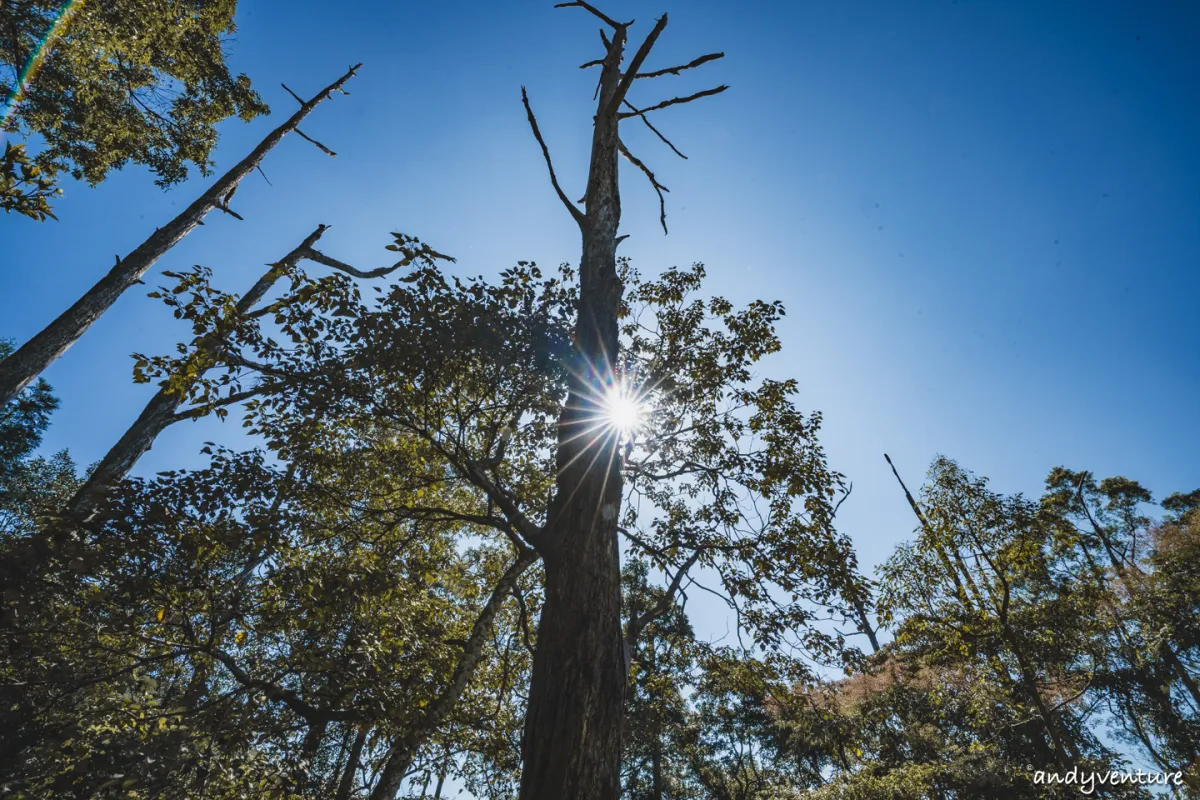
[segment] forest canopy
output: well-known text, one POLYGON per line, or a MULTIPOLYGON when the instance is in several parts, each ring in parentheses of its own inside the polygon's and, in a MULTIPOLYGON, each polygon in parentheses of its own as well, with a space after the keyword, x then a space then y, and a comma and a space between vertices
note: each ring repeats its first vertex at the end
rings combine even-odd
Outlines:
MULTIPOLYGON (((358 65, 308 99, 187 208, 122 258, 73 306, 26 342, 0 341, 0 798, 331 798, 343 800, 450 797, 669 800, 1060 798, 1080 794, 1044 776, 1148 772, 1148 779, 1091 786, 1102 797, 1200 796, 1200 489, 1156 498, 1136 479, 1051 464, 1036 496, 1002 492, 950 456, 936 456, 914 494, 885 455, 912 515, 894 523, 909 534, 874 570, 862 565, 859 531, 845 530, 839 511, 854 500, 851 481, 821 443, 822 412, 807 408, 780 329, 789 305, 773 297, 736 302, 712 291, 708 266, 641 265, 621 255, 621 170, 652 190, 665 232, 668 204, 651 158, 680 154, 657 112, 721 96, 725 84, 673 96, 659 79, 720 65, 723 52, 654 63, 668 16, 635 26, 580 0, 559 5, 600 26, 590 150, 584 196, 565 188, 527 90, 520 111, 551 191, 580 237, 579 259, 549 269, 521 259, 485 276, 460 267, 454 242, 428 243, 409 232, 378 232, 380 266, 350 264, 322 242, 329 225, 275 246, 280 256, 237 287, 203 263, 141 278, 214 210, 249 225, 230 204, 239 183, 291 131, 332 155, 297 126, 357 73, 358 65), (133 357, 131 382, 146 385, 148 403, 99 461, 86 468, 41 446, 60 402, 42 372, 134 286, 177 319, 178 342, 149 341, 133 357), (147 474, 137 463, 168 428, 212 416, 243 434, 197 445, 203 461, 147 474), (707 636, 697 605, 727 611, 728 634, 707 636), (660 152, 634 154, 622 132, 649 130, 660 152)), ((95 184, 127 163, 148 165, 162 185, 182 182, 191 163, 208 176, 218 121, 268 112, 246 78, 229 74, 221 48, 234 29, 235 2, 122 2, 93 4, 5 3, 0 59, 17 74, 8 132, 43 139, 35 156, 12 144, 5 155, 4 208, 44 219, 60 171, 95 184), (35 76, 27 66, 60 13, 64 21, 35 76)))

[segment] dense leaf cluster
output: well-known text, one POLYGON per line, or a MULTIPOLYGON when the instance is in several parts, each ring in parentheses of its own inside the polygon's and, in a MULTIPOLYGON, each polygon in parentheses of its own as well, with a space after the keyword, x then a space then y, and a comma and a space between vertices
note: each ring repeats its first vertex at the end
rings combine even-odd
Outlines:
POLYGON ((231 75, 225 61, 225 50, 234 31, 235 0, 130 0, 72 3, 53 0, 6 1, 0 9, 0 73, 0 95, 14 107, 4 133, 33 141, 37 154, 26 158, 22 150, 10 149, 0 163, 0 207, 39 219, 51 215, 48 201, 55 192, 55 178, 61 171, 95 186, 111 171, 131 162, 147 166, 163 186, 184 180, 191 164, 207 175, 217 137, 215 124, 234 115, 246 121, 268 111, 245 75, 231 75))

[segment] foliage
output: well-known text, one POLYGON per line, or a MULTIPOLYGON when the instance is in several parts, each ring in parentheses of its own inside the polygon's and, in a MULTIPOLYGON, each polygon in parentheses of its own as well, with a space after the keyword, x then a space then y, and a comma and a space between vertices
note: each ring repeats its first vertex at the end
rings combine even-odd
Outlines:
MULTIPOLYGON (((504 796, 518 776, 519 729, 541 592, 538 568, 521 569, 487 622, 488 599, 526 547, 523 533, 544 519, 552 481, 555 427, 573 360, 570 336, 576 296, 570 269, 551 279, 526 262, 504 272, 497 283, 448 276, 428 258, 370 301, 345 273, 314 280, 296 267, 267 312, 226 323, 233 298, 213 288, 204 269, 175 275, 178 285, 160 293, 199 341, 220 331, 223 347, 199 364, 190 345, 170 357, 138 356, 138 376, 169 383, 178 374, 194 405, 224 409, 224 399, 252 390, 243 421, 267 448, 238 454, 210 445, 207 468, 127 481, 83 528, 60 530, 47 521, 34 537, 7 537, 0 552, 21 610, 7 630, 9 684, 27 687, 12 707, 3 780, 20 797, 59 792, 116 796, 314 796, 346 788, 345 797, 365 796, 381 768, 399 757, 417 785, 453 776, 481 796, 504 796), (456 694, 462 665, 480 651, 456 694)), ((820 613, 844 616, 842 593, 860 592, 848 543, 831 530, 836 481, 813 437, 818 421, 793 409, 794 384, 753 380, 751 364, 779 347, 772 328, 782 308, 759 302, 739 311, 723 300, 694 301, 704 271, 696 268, 645 281, 627 269, 626 373, 654 403, 627 456, 630 499, 623 530, 653 606, 675 589, 651 586, 648 564, 674 574, 697 563, 712 570, 741 627, 766 649, 759 669, 777 677, 807 674, 800 655, 848 665, 842 642, 812 623, 820 613)), ((708 777, 734 772, 729 725, 675 739, 708 777)), ((707 666, 757 660, 744 648, 710 651, 688 645, 685 651, 707 666)), ((709 677, 696 690, 712 715, 728 705, 729 680, 709 677)), ((656 638, 676 619, 653 619, 656 638)))
MULTIPOLYGON (((0 498, 6 498, 12 490, 12 484, 23 463, 38 446, 49 423, 51 414, 58 406, 58 399, 52 395, 50 385, 43 379, 39 379, 37 383, 23 392, 0 411, 0 498)), ((11 340, 0 340, 0 361, 11 354, 14 350, 11 340)))
POLYGON ((10 141, 5 143, 5 150, 0 162, 0 208, 7 212, 15 211, 42 222, 48 217, 55 218, 49 200, 62 192, 54 184, 54 180, 45 173, 39 165, 29 158, 24 144, 15 144, 10 141))
POLYGON ((113 169, 132 163, 148 166, 163 187, 185 179, 190 163, 207 175, 216 141, 216 124, 233 115, 247 121, 268 111, 245 75, 232 76, 225 62, 225 50, 234 31, 235 0, 120 0, 116 2, 61 3, 56 0, 24 0, 3 4, 4 25, 0 25, 0 67, 11 73, 8 81, 0 82, 0 92, 15 108, 3 132, 37 142, 37 155, 27 159, 21 149, 10 149, 0 163, 0 185, 3 207, 41 220, 50 214, 47 200, 54 194, 56 176, 64 171, 95 186, 113 169), (46 46, 39 65, 28 74, 24 73, 46 39, 46 46))

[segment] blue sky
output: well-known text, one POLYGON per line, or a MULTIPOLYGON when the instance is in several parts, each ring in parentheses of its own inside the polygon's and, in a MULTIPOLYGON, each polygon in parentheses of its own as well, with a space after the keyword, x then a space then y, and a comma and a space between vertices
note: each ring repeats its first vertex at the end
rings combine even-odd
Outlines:
MULTIPOLYGON (((726 82, 724 95, 659 113, 655 121, 690 158, 684 162, 632 124, 628 143, 668 187, 669 237, 658 229, 656 199, 639 174, 625 169, 624 251, 644 273, 703 260, 711 291, 737 301, 784 300, 783 351, 763 367, 763 375, 798 377, 804 407, 825 413, 824 442, 832 464, 855 483, 839 519, 870 565, 913 531, 912 517, 881 455, 888 451, 914 489, 935 453, 950 455, 1003 491, 1035 493, 1054 464, 1138 478, 1158 496, 1200 486, 1198 260, 1200 246, 1200 10, 1184 1, 1145 4, 1034 2, 660 2, 605 2, 612 16, 638 19, 635 38, 664 10, 672 19, 648 66, 665 67, 720 49, 727 58, 680 77, 638 83, 642 104, 726 82)), ((369 268, 386 262, 390 230, 412 233, 457 258, 464 272, 491 274, 523 258, 549 266, 579 258, 578 233, 553 194, 519 100, 525 84, 568 192, 583 193, 594 75, 576 66, 598 56, 597 23, 579 9, 552 10, 550 2, 397 4, 243 1, 230 62, 250 75, 276 111, 270 119, 225 124, 216 164, 224 171, 294 107, 280 81, 307 97, 359 60, 365 64, 349 91, 320 107, 303 129, 340 153, 331 160, 297 137, 288 138, 263 164, 272 186, 254 175, 234 202, 246 222, 213 215, 153 272, 200 263, 214 267, 220 287, 239 292, 320 222, 332 225, 321 246, 330 254, 369 268)), ((200 177, 163 194, 140 169, 127 169, 96 189, 69 184, 54 224, 0 216, 0 336, 26 340, 208 184, 200 177)), ((98 459, 140 410, 152 390, 130 384, 130 352, 165 352, 188 333, 159 303, 132 291, 46 374, 63 400, 45 448, 69 448, 82 464, 98 459)), ((237 436, 237 423, 175 425, 139 465, 139 473, 197 463, 202 440, 237 436)))

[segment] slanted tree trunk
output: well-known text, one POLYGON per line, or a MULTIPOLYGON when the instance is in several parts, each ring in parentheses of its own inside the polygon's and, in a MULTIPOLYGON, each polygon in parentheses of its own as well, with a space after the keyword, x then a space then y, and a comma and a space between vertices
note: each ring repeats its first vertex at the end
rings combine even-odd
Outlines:
POLYGON ((872 625, 868 616, 865 604, 861 597, 855 597, 852 602, 852 607, 856 614, 859 631, 867 637, 872 648, 872 653, 879 653, 880 647, 876 630, 872 625))
POLYGON ((885 459, 891 468, 920 524, 921 528, 947 574, 954 583, 956 596, 964 610, 970 613, 974 611, 975 607, 965 588, 959 572, 951 561, 941 541, 913 496, 903 481, 889 455, 885 453, 885 459))
POLYGON ((382 772, 370 796, 370 800, 393 800, 418 751, 445 720, 456 704, 484 654, 484 648, 493 629, 495 618, 506 599, 511 597, 520 577, 539 558, 533 549, 522 549, 517 558, 497 583, 475 622, 463 652, 448 685, 434 701, 428 704, 416 723, 391 744, 382 772))
POLYGON ((176 413, 185 400, 189 388, 201 379, 205 370, 214 363, 216 352, 225 342, 225 338, 267 293, 277 280, 294 268, 298 262, 312 251, 312 247, 327 228, 322 224, 296 248, 269 269, 236 304, 233 311, 220 328, 196 342, 193 356, 201 366, 187 385, 174 391, 162 388, 147 404, 143 411, 126 432, 108 452, 68 502, 65 512, 74 517, 86 517, 99 499, 126 476, 144 453, 150 449, 157 436, 176 420, 176 413))
MULTIPOLYGON (((195 341, 191 364, 195 368, 192 376, 172 390, 163 388, 152 398, 137 419, 99 463, 68 503, 65 510, 72 518, 85 519, 103 496, 126 476, 163 430, 180 419, 192 416, 191 412, 178 413, 190 389, 200 381, 207 370, 222 363, 222 352, 227 346, 229 336, 249 317, 264 312, 254 308, 280 279, 292 273, 300 261, 310 260, 356 278, 368 279, 386 276, 418 259, 430 262, 437 258, 451 260, 425 245, 401 246, 402 259, 393 265, 364 271, 328 256, 313 247, 329 226, 320 225, 295 248, 280 260, 272 264, 213 331, 195 341)), ((224 399, 223 404, 245 399, 256 393, 253 389, 224 399)))
POLYGON ((615 381, 614 367, 618 356, 618 316, 624 290, 615 264, 621 208, 618 186, 618 153, 623 154, 648 177, 661 198, 661 188, 644 164, 630 154, 617 133, 621 119, 719 91, 724 87, 630 113, 621 112, 628 90, 668 19, 661 17, 622 73, 629 23, 618 23, 582 0, 560 4, 582 8, 601 19, 612 31, 611 39, 602 31, 605 57, 591 65, 601 67, 584 213, 573 204, 559 185, 527 97, 522 91, 529 121, 546 159, 555 191, 581 229, 580 294, 575 337, 577 358, 570 372, 568 399, 559 417, 555 490, 541 544, 545 570, 545 593, 534 656, 522 747, 521 800, 615 800, 620 794, 621 733, 626 672, 621 614, 620 569, 617 527, 622 495, 622 478, 616 430, 604 424, 606 391, 615 381))
MULTIPOLYGON (((4 406, 79 339, 96 320, 127 290, 136 284, 155 262, 197 226, 212 209, 220 209, 230 213, 227 203, 243 178, 258 167, 265 155, 302 121, 318 105, 352 77, 360 65, 356 65, 340 78, 306 102, 284 123, 269 133, 246 157, 218 179, 209 189, 171 221, 156 231, 123 259, 118 258, 115 266, 71 307, 0 363, 0 407, 4 406)), ((321 150, 333 153, 319 143, 321 150)))
POLYGON ((355 775, 359 767, 361 758, 368 732, 368 726, 364 725, 359 728, 351 746, 345 765, 343 769, 335 797, 335 800, 350 800, 353 789, 355 775))

